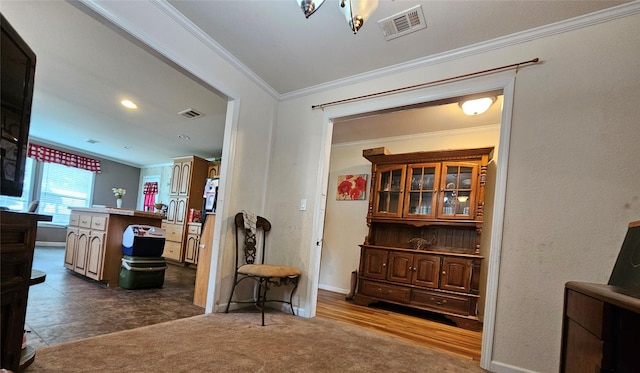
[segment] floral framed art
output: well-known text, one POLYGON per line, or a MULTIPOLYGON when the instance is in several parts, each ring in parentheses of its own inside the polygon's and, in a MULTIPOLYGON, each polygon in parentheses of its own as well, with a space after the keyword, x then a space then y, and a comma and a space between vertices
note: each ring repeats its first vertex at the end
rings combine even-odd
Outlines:
POLYGON ((349 175, 339 175, 337 181, 337 187, 336 200, 365 200, 366 196, 367 174, 353 174, 349 175))

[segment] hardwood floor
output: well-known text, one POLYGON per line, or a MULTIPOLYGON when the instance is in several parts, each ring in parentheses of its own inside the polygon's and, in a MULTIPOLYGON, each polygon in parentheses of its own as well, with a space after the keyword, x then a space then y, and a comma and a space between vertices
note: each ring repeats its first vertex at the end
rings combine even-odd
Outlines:
POLYGON ((471 331, 431 320, 427 318, 438 318, 438 315, 406 308, 401 309, 402 313, 393 311, 399 307, 391 305, 383 305, 366 307, 357 305, 350 301, 344 300, 346 295, 319 289, 316 316, 346 323, 398 338, 433 349, 450 353, 462 357, 478 361, 480 360, 482 332, 471 331))

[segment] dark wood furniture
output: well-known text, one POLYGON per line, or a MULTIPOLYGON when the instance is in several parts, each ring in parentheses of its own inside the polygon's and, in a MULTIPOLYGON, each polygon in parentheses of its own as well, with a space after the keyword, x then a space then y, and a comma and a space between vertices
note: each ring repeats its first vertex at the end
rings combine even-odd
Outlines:
POLYGON ((372 177, 367 222, 369 231, 361 250, 357 291, 355 302, 361 305, 368 305, 378 300, 436 312, 455 322, 459 327, 480 331, 482 325, 478 318, 479 276, 483 258, 480 254, 480 243, 483 221, 485 187, 488 163, 492 156, 493 148, 390 154, 386 148, 364 149, 363 156, 372 162, 372 177))
POLYGON ((637 372, 640 367, 640 221, 635 221, 630 223, 615 265, 607 285, 576 282, 568 282, 565 287, 561 359, 560 371, 568 373, 579 372, 637 372))
POLYGON ((32 361, 35 353, 32 349, 21 350, 23 337, 29 286, 45 279, 43 273, 32 274, 32 265, 38 221, 51 221, 53 217, 44 215, 6 211, 0 211, 0 256, 1 298, 0 361, 0 367, 16 372, 22 369, 32 361))
POLYGON ((640 366, 640 289, 627 289, 611 285, 576 282, 568 282, 565 287, 565 294, 560 372, 567 373, 602 372, 614 372, 618 373, 637 372, 640 366))

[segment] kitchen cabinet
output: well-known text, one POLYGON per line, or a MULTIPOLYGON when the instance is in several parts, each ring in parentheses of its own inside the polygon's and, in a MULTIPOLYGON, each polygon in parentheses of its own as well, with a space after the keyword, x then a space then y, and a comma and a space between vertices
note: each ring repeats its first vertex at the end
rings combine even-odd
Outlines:
POLYGON ((67 231, 64 262, 65 267, 83 276, 105 283, 109 286, 118 285, 122 254, 122 237, 125 229, 130 225, 138 224, 158 227, 162 226, 162 215, 158 213, 145 212, 133 210, 110 208, 82 208, 72 207, 70 221, 67 231))
POLYGON ((193 264, 198 264, 198 257, 200 238, 201 223, 188 223, 188 227, 185 252, 185 262, 193 264))
POLYGON ((216 216, 214 212, 207 212, 205 220, 201 230, 200 242, 198 246, 199 251, 198 256, 198 265, 196 271, 194 298, 193 303, 201 307, 205 307, 209 295, 208 288, 212 254, 213 248, 212 249, 214 235, 213 234, 216 216))
POLYGON ((172 168, 172 175, 170 193, 166 217, 162 225, 167 235, 163 257, 175 261, 192 263, 196 262, 194 251, 187 252, 193 242, 189 242, 188 231, 188 215, 190 209, 202 210, 204 201, 203 197, 206 177, 209 171, 210 162, 196 156, 175 158, 172 168), (174 232, 169 235, 169 231, 174 232))
POLYGON ((103 249, 103 244, 108 216, 107 214, 81 214, 75 213, 70 220, 70 224, 67 230, 67 235, 64 266, 80 274, 96 280, 100 279, 102 267, 103 249))
POLYGON ((215 161, 211 161, 213 162, 209 162, 208 166, 207 175, 208 178, 214 178, 219 177, 220 171, 220 166, 221 162, 215 161))
POLYGON ((479 299, 479 276, 483 257, 479 254, 484 212, 484 197, 488 163, 491 159, 494 148, 469 149, 446 151, 390 154, 386 148, 364 149, 363 156, 372 162, 372 177, 367 222, 369 230, 361 249, 356 304, 367 305, 379 301, 394 303, 442 314, 462 328, 481 330, 477 307, 479 299))

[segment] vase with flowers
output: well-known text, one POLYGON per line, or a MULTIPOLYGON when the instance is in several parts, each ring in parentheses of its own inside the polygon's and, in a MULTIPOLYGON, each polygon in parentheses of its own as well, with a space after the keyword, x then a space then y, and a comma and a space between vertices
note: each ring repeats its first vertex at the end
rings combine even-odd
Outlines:
POLYGON ((113 191, 115 198, 116 196, 116 206, 117 208, 121 208, 122 204, 122 198, 126 193, 126 189, 122 188, 112 188, 112 193, 113 191))

